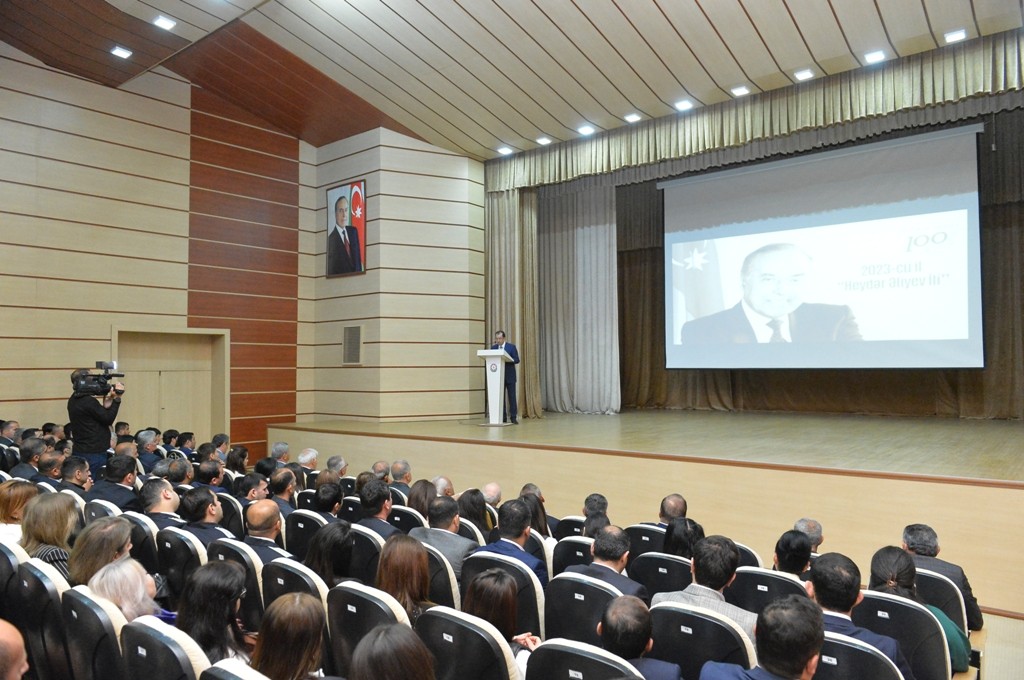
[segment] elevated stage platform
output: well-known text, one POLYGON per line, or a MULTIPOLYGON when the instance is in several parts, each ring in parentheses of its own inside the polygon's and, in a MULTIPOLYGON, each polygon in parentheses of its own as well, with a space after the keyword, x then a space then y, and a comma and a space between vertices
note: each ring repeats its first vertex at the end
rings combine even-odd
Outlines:
POLYGON ((707 534, 725 534, 754 548, 770 566, 775 540, 800 517, 814 517, 823 523, 826 539, 821 551, 843 551, 859 564, 866 580, 871 555, 882 545, 899 545, 903 526, 919 521, 936 527, 943 549, 942 556, 965 567, 982 607, 991 613, 1024 620, 1024 582, 1021 557, 1024 529, 1024 422, 791 414, 654 411, 631 411, 612 416, 554 414, 501 428, 479 427, 484 420, 377 423, 340 420, 280 424, 268 428, 269 441, 289 441, 293 452, 309 446, 321 451, 321 463, 338 452, 350 462, 350 475, 367 468, 378 459, 408 458, 415 478, 449 475, 459 490, 498 480, 508 499, 527 481, 541 486, 549 513, 558 516, 580 513, 584 497, 595 490, 608 496, 612 522, 622 525, 656 519, 660 499, 670 492, 681 492, 689 502, 689 516, 702 524, 707 534))

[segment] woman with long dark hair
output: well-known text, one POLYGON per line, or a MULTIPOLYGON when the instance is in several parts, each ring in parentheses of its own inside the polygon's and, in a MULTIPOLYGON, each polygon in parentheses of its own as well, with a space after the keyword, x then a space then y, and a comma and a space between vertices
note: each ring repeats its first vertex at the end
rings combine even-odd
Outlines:
POLYGON ((250 666, 272 680, 300 680, 317 676, 320 671, 324 629, 326 624, 326 618, 323 602, 306 593, 288 593, 277 598, 265 609, 250 666))
POLYGON ((399 602, 406 611, 413 626, 421 613, 434 605, 429 599, 429 583, 430 579, 429 560, 427 551, 419 541, 404 534, 394 534, 386 541, 380 556, 377 575, 377 588, 390 594, 399 602))
POLYGON ((494 527, 490 516, 486 509, 486 502, 483 494, 478 488, 472 488, 463 492, 458 498, 459 514, 462 519, 469 520, 481 533, 485 538, 494 527))
POLYGON ((437 496, 436 487, 428 480, 424 479, 420 479, 413 484, 408 495, 407 506, 414 509, 418 512, 426 519, 430 502, 437 496))
POLYGON ((248 662, 245 640, 237 619, 238 610, 245 593, 245 570, 241 565, 230 561, 216 561, 200 566, 188 578, 180 600, 176 626, 196 641, 205 652, 211 663, 227 658, 240 658, 248 662))
POLYGON ((226 457, 225 468, 226 469, 241 475, 247 474, 247 467, 249 451, 246 446, 234 445, 229 451, 226 457))
POLYGON ((688 559, 692 559, 693 549, 696 544, 705 537, 704 530, 700 524, 691 519, 679 517, 671 520, 666 529, 662 551, 667 554, 679 556, 688 559))
POLYGON ((330 589, 348 577, 354 543, 350 523, 345 520, 338 520, 329 523, 316 531, 310 540, 304 564, 320 576, 330 589))
POLYGON ((408 626, 401 624, 390 624, 376 627, 363 637, 355 649, 347 680, 435 680, 433 656, 417 634, 408 626))
POLYGON ((521 495, 519 499, 525 503, 529 509, 531 514, 531 533, 536 535, 548 545, 549 550, 553 550, 556 541, 551 535, 548 519, 543 504, 538 496, 532 493, 526 493, 521 495))
POLYGON ((517 588, 515 580, 509 573, 497 568, 492 568, 479 573, 469 584, 462 605, 462 612, 484 619, 492 624, 509 644, 513 655, 523 677, 525 677, 527 662, 530 654, 542 641, 530 631, 516 635, 515 628, 517 613, 517 588))

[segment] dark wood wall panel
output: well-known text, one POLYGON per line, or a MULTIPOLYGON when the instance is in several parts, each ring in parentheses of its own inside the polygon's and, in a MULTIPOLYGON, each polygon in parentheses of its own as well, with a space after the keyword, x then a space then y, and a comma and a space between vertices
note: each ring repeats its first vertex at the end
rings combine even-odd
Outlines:
POLYGON ((266 455, 266 424, 296 420, 298 284, 298 140, 276 132, 247 113, 198 88, 193 88, 190 190, 189 285, 188 310, 190 327, 231 328, 230 370, 231 384, 231 441, 249 446, 251 463, 266 455))
POLYGON ((265 130, 279 132, 296 140, 297 147, 297 138, 288 132, 275 127, 264 118, 257 115, 228 101, 221 96, 201 87, 193 87, 192 92, 192 118, 194 126, 199 116, 218 116, 248 126, 256 127, 265 130))

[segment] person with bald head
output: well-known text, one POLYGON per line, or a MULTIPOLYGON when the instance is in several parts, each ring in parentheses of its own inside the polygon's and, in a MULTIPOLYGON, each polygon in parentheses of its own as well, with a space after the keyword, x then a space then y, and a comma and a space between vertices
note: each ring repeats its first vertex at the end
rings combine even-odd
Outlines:
POLYGON ((500 485, 496 482, 490 482, 484 486, 481 490, 484 496, 486 503, 496 508, 500 505, 502 497, 502 490, 500 485))
POLYGON ((265 565, 280 557, 293 558, 291 554, 276 545, 275 540, 280 533, 282 519, 278 504, 269 499, 253 501, 246 510, 246 518, 250 533, 242 540, 256 552, 265 565))
POLYGON ((673 519, 680 518, 685 518, 687 514, 687 503, 684 497, 680 494, 676 493, 672 493, 662 499, 659 511, 659 521, 658 526, 666 528, 673 519))
POLYGON ((0 619, 0 674, 0 680, 20 680, 30 669, 23 639, 19 631, 7 621, 0 619))
POLYGON ((136 442, 132 441, 127 441, 116 444, 114 449, 115 455, 128 455, 134 458, 138 458, 138 451, 136 442))

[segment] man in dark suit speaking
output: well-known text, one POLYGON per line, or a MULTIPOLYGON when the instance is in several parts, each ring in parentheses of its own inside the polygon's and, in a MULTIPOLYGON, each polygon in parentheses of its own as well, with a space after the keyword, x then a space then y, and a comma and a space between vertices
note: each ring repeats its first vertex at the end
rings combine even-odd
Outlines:
POLYGON ((862 340, 854 315, 848 306, 804 302, 804 295, 810 279, 811 259, 803 250, 791 244, 779 243, 761 247, 746 256, 741 269, 743 299, 731 308, 686 322, 681 329, 680 340, 682 344, 732 344, 856 341, 862 340))
POLYGON ((503 349, 513 360, 505 363, 504 387, 508 403, 506 412, 503 399, 503 421, 507 421, 510 416, 512 424, 518 424, 517 391, 517 375, 515 365, 520 363, 520 358, 517 349, 514 344, 506 341, 504 330, 500 330, 495 333, 495 343, 490 349, 503 349))
POLYGON ((349 197, 342 195, 335 203, 334 211, 335 219, 328 236, 327 257, 327 275, 330 276, 363 271, 360 248, 359 235, 355 227, 349 225, 349 197))

